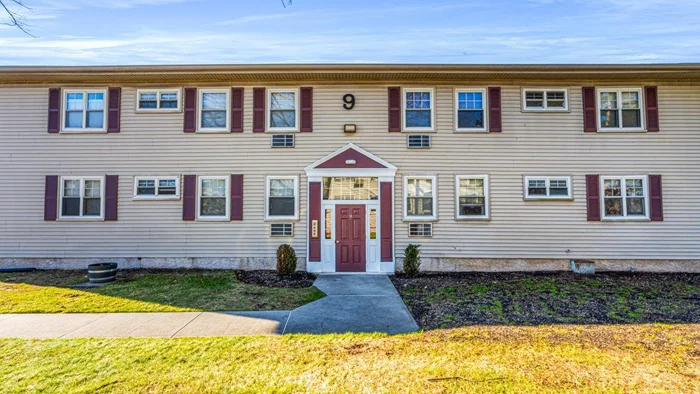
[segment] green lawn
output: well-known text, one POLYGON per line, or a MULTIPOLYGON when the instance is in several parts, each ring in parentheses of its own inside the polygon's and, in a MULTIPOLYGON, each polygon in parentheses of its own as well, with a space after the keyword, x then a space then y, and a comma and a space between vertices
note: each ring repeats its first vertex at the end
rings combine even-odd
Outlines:
POLYGON ((286 288, 266 287, 239 282, 234 271, 179 270, 164 272, 134 271, 120 271, 120 282, 95 289, 76 289, 68 286, 87 281, 85 271, 62 271, 55 270, 26 273, 0 273, 0 313, 36 313, 161 312, 214 310, 281 310, 292 309, 323 297, 323 293, 314 287, 298 288, 286 288))
POLYGON ((434 331, 400 336, 368 335, 297 335, 277 337, 229 337, 162 339, 108 339, 0 340, 0 393, 44 392, 73 393, 135 393, 139 392, 166 393, 270 392, 425 393, 471 392, 482 393, 700 393, 700 325, 683 325, 551 326, 529 327, 486 326, 434 331))

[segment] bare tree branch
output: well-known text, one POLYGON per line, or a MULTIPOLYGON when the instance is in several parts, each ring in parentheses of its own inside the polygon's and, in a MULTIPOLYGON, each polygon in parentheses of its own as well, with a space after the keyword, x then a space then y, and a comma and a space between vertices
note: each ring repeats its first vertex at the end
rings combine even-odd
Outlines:
POLYGON ((286 6, 288 5, 292 5, 292 0, 280 0, 284 8, 288 7, 286 6))
POLYGON ((11 4, 18 6, 20 10, 22 9, 26 10, 31 11, 31 8, 24 4, 22 0, 0 0, 0 6, 4 9, 8 16, 9 22, 0 21, 0 24, 8 26, 16 27, 26 34, 32 37, 36 38, 36 36, 31 33, 25 17, 18 11, 10 9, 6 3, 11 4))

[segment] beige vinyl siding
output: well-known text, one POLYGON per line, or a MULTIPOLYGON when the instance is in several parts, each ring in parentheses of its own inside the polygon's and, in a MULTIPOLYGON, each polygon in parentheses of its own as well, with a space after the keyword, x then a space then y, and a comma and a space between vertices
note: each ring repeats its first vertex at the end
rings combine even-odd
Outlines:
MULTIPOLYGON (((383 85, 317 85, 300 83, 296 86, 314 86, 313 133, 296 133, 295 149, 271 149, 269 134, 252 133, 252 86, 245 84, 244 133, 183 134, 183 113, 135 113, 136 86, 122 87, 121 134, 47 134, 48 87, 0 87, 0 221, 0 257, 274 257, 276 246, 289 240, 269 237, 269 222, 264 221, 265 175, 300 175, 300 220, 295 223, 293 243, 299 257, 306 257, 307 182, 303 167, 351 142, 399 167, 395 181, 395 244, 398 258, 408 243, 421 243, 424 257, 505 258, 699 259, 700 251, 700 86, 659 85, 660 133, 583 133, 580 84, 561 85, 569 90, 569 112, 557 113, 521 112, 521 88, 532 83, 468 85, 409 84, 436 88, 436 126, 431 149, 407 150, 405 133, 387 132, 387 86, 401 86, 396 82, 383 85), (182 201, 133 201, 133 176, 176 174, 220 175, 244 174, 244 221, 227 222, 182 222, 182 201), (664 222, 586 222, 585 174, 623 175, 663 174, 664 222), (44 176, 49 175, 119 175, 119 222, 43 222, 44 176), (502 86, 503 133, 453 133, 453 87, 502 86), (438 178, 438 221, 434 223, 433 238, 408 238, 408 222, 402 221, 403 175, 435 174, 438 178), (455 221, 455 175, 488 174, 490 178, 490 221, 455 221), (573 201, 523 201, 522 175, 573 175, 573 201), (348 92, 356 96, 356 107, 350 111, 343 109, 342 96, 348 92), (342 125, 355 122, 359 131, 354 135, 344 135, 342 125)), ((624 86, 645 86, 655 81, 642 81, 624 86)), ((585 85, 604 86, 587 80, 585 85)), ((230 87, 228 83, 210 87, 230 87)))

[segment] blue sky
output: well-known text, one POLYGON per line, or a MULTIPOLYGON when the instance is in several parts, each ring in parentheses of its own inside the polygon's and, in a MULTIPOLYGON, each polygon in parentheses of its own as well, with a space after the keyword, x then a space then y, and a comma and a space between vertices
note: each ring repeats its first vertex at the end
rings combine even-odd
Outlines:
POLYGON ((29 37, 14 28, 0 26, 0 65, 108 65, 133 64, 294 63, 645 63, 700 62, 700 0, 556 0, 390 1, 370 0, 344 1, 298 0, 284 8, 279 0, 233 0, 227 1, 181 0, 23 0, 33 11, 23 11, 36 38, 29 37))

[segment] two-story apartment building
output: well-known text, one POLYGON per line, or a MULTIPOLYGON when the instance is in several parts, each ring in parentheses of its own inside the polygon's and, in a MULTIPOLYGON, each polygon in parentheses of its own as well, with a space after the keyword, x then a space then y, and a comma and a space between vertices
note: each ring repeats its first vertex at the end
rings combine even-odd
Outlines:
POLYGON ((601 270, 700 271, 700 64, 672 65, 258 65, 104 67, 0 67, 0 266, 78 268, 95 261, 115 261, 126 267, 274 268, 276 248, 284 242, 293 245, 305 269, 314 272, 358 271, 389 272, 400 269, 403 250, 410 243, 421 245, 424 270, 568 270, 570 259, 592 258, 601 270))

